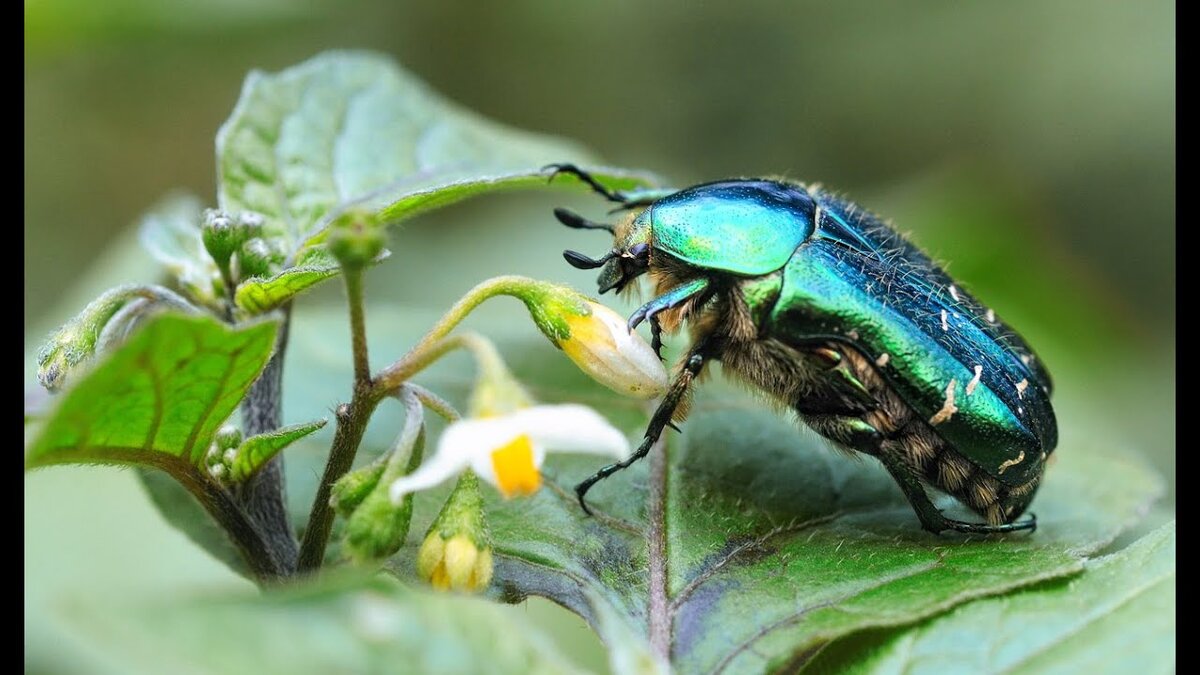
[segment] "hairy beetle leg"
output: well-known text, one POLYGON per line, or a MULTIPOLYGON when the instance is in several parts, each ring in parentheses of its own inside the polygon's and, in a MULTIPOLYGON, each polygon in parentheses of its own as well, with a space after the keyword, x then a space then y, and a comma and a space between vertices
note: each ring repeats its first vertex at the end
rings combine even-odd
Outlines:
POLYGON ((651 419, 642 442, 634 453, 625 460, 604 467, 575 486, 575 492, 580 505, 584 512, 591 516, 591 511, 586 502, 585 497, 588 491, 598 482, 630 466, 647 455, 666 427, 678 428, 671 422, 676 409, 685 396, 691 384, 703 368, 706 358, 703 345, 699 345, 690 355, 651 419))
POLYGON ((935 534, 948 530, 972 534, 989 534, 1036 530, 1036 517, 1032 513, 1028 519, 1017 522, 995 525, 984 523, 969 523, 948 518, 932 503, 917 477, 903 460, 891 452, 881 451, 877 456, 902 490, 919 519, 924 529, 935 534))

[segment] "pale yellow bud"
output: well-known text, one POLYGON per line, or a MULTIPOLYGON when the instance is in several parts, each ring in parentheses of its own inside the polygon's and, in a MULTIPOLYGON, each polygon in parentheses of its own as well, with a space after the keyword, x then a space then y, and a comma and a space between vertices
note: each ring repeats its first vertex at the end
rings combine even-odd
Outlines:
POLYGON ((629 330, 625 319, 604 305, 588 301, 589 314, 568 314, 565 318, 571 334, 559 343, 565 354, 592 378, 618 393, 636 398, 649 399, 662 395, 668 387, 668 375, 661 361, 650 346, 638 333, 629 330))

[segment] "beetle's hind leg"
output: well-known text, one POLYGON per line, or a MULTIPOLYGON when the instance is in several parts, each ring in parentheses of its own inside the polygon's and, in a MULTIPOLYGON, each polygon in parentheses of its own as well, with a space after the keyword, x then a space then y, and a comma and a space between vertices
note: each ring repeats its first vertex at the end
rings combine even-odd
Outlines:
POLYGON ((598 482, 626 468, 647 455, 666 427, 673 427, 672 418, 677 408, 685 398, 692 383, 702 370, 706 359, 706 355, 702 346, 693 349, 667 393, 653 415, 646 431, 642 442, 634 453, 625 460, 604 467, 574 487, 581 508, 590 516, 591 512, 585 500, 586 493, 598 482))
POLYGON ((975 534, 989 534, 1022 531, 1035 531, 1037 524, 1036 516, 1031 513, 1027 519, 1009 523, 990 524, 984 523, 970 523, 948 518, 933 504, 924 489, 917 475, 897 450, 886 445, 882 445, 876 455, 900 487, 921 522, 923 529, 936 534, 946 530, 975 534))

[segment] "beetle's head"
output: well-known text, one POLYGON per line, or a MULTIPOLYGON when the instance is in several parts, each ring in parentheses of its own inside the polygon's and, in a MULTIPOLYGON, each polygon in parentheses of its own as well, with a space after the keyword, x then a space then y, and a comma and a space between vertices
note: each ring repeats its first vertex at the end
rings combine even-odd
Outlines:
POLYGON ((602 268, 597 280, 599 293, 603 294, 614 289, 619 293, 630 283, 649 269, 651 250, 651 231, 648 210, 630 214, 615 225, 591 222, 568 210, 560 208, 555 210, 555 216, 563 224, 576 229, 601 229, 612 233, 614 238, 613 248, 599 258, 593 258, 572 250, 565 250, 563 255, 567 262, 578 269, 589 269, 602 268))

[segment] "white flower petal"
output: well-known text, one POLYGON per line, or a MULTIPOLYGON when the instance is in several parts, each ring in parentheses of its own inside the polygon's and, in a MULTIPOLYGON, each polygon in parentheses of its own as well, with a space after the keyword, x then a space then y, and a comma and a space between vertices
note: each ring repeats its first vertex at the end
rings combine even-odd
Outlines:
POLYGON ((572 404, 534 406, 517 411, 510 416, 516 426, 529 435, 535 446, 552 451, 609 455, 621 459, 629 455, 630 447, 625 435, 592 409, 582 405, 572 404))
MULTIPOLYGON (((488 455, 490 445, 498 435, 505 433, 505 427, 511 428, 511 423, 504 418, 462 420, 450 424, 441 435, 434 455, 426 460, 416 471, 393 482, 389 494, 393 502, 398 503, 405 494, 433 487, 458 474, 473 463, 475 456, 481 453, 488 455)), ((481 477, 495 484, 494 472, 489 468, 486 473, 480 472, 481 477)))
POLYGON ((439 453, 425 462, 413 473, 394 480, 389 489, 389 495, 392 502, 398 504, 406 494, 431 488, 460 473, 468 464, 469 458, 439 453))

